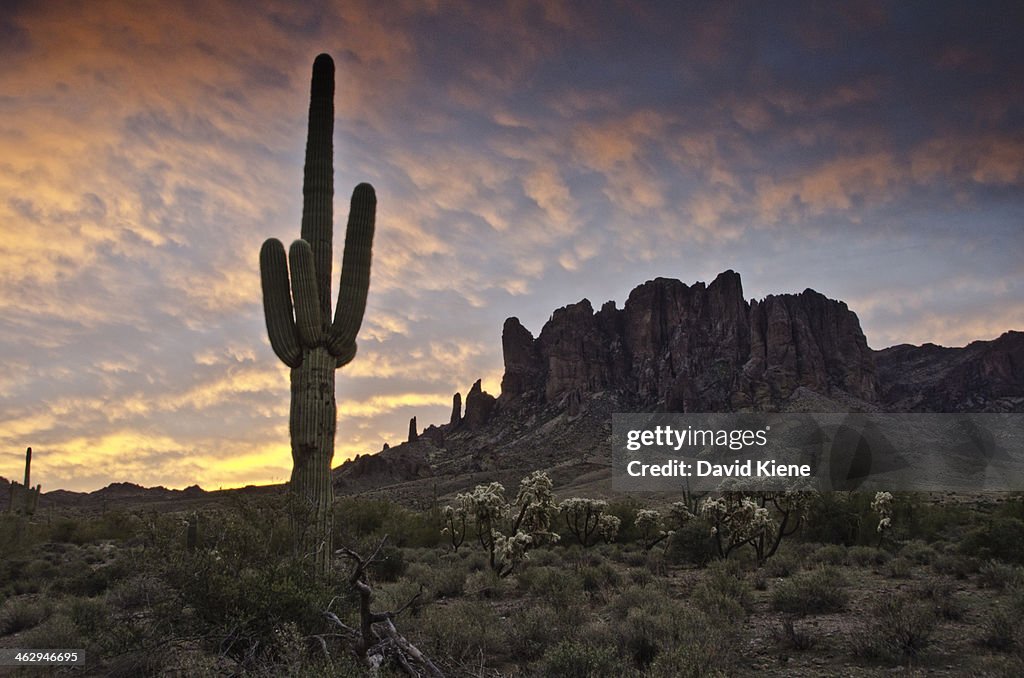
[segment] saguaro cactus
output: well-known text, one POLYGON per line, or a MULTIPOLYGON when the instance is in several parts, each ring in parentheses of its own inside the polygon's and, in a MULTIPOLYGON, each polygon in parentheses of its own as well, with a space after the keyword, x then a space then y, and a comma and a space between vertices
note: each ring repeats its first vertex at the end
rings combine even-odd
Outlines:
POLYGON ((329 568, 332 551, 333 492, 330 474, 336 426, 335 370, 351 361, 356 353, 356 338, 365 309, 369 280, 376 202, 374 190, 368 183, 359 184, 353 191, 347 227, 337 308, 331 321, 331 301, 333 217, 333 127, 334 65, 330 56, 321 53, 313 63, 308 133, 304 171, 301 238, 292 243, 287 258, 281 241, 271 238, 264 243, 259 256, 265 317, 269 338, 274 352, 291 370, 290 434, 293 468, 289 485, 298 553, 312 557, 316 571, 323 574, 329 568))
POLYGON ((32 447, 28 447, 25 456, 24 484, 20 485, 15 481, 10 484, 9 491, 9 500, 8 511, 24 513, 32 516, 37 508, 39 497, 41 493, 41 485, 37 485, 34 489, 30 484, 31 476, 32 447))

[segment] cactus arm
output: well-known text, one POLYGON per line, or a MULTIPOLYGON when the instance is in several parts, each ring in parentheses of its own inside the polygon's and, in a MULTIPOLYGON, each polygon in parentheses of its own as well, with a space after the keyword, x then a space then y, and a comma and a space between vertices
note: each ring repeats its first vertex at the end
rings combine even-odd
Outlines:
POLYGON ((331 316, 332 243, 333 235, 333 172, 334 64, 330 56, 321 53, 314 61, 311 85, 307 143, 305 154, 301 238, 309 244, 312 251, 322 323, 327 324, 331 316))
POLYGON ((371 184, 361 183, 353 191, 347 227, 341 279, 336 311, 328 339, 328 348, 334 357, 340 357, 351 351, 354 356, 354 342, 364 315, 370 279, 372 248, 375 225, 376 195, 371 184))
POLYGON ((260 266, 264 313, 270 343, 276 355, 288 366, 294 368, 298 367, 302 361, 302 352, 292 313, 292 305, 286 258, 283 246, 279 240, 272 238, 264 242, 260 252, 260 266))
POLYGON ((334 356, 336 360, 336 369, 343 367, 353 360, 357 352, 357 343, 353 340, 347 350, 342 352, 340 355, 334 356))
POLYGON ((291 270, 292 294, 295 312, 295 323, 299 338, 305 348, 312 348, 321 345, 323 337, 322 320, 314 262, 314 255, 309 244, 300 238, 292 243, 289 253, 289 265, 291 270))

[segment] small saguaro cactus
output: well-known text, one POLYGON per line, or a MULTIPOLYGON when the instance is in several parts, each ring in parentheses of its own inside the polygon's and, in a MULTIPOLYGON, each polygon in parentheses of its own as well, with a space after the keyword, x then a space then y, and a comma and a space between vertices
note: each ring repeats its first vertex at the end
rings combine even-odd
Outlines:
POLYGON ((25 456, 24 482, 20 486, 16 481, 11 483, 9 490, 9 511, 23 513, 31 516, 36 511, 41 490, 41 485, 37 485, 34 489, 31 485, 31 472, 32 448, 28 446, 25 456))
POLYGON ((272 238, 265 241, 259 254, 265 319, 273 352, 291 369, 290 433, 293 468, 289 485, 297 554, 312 557, 316 573, 326 573, 332 556, 333 496, 331 473, 336 425, 335 370, 351 361, 356 353, 356 337, 364 314, 370 277, 371 251, 375 220, 376 199, 373 187, 363 182, 354 189, 348 218, 337 308, 331 320, 332 241, 333 237, 333 175, 334 63, 328 54, 319 54, 313 64, 308 134, 304 170, 301 237, 291 244, 287 258, 281 241, 272 238))

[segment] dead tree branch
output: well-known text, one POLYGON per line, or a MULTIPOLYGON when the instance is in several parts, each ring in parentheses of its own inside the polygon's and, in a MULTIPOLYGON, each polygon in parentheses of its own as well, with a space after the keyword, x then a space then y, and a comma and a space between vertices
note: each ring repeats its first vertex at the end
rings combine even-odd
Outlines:
POLYGON ((354 638, 356 655, 369 666, 379 666, 385 656, 391 659, 409 675, 418 678, 423 674, 416 667, 422 667, 426 675, 432 678, 444 678, 444 675, 436 665, 396 630, 393 620, 418 600, 423 592, 422 587, 410 600, 394 611, 373 612, 372 607, 373 590, 369 582, 367 570, 370 565, 380 561, 380 553, 388 538, 386 534, 369 555, 365 557, 346 547, 339 549, 336 553, 353 561, 354 567, 348 581, 351 587, 358 593, 360 618, 358 630, 349 626, 328 610, 325 617, 354 638))

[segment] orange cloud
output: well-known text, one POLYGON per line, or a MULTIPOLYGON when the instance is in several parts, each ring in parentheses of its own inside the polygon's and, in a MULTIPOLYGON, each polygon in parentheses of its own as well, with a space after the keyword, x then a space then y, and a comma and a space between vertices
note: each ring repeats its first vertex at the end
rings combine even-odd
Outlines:
POLYGON ((778 179, 768 176, 760 177, 757 181, 757 201, 761 219, 770 224, 789 217, 797 209, 806 209, 811 215, 820 215, 830 211, 842 211, 851 209, 855 200, 865 200, 876 203, 892 198, 894 186, 904 175, 892 153, 880 151, 859 156, 841 157, 826 162, 802 174, 778 179))
POLYGON ((1024 182, 1024 141, 1014 138, 987 135, 980 137, 952 136, 938 137, 925 142, 911 153, 911 172, 916 181, 926 183, 937 178, 956 179, 968 178, 979 184, 1012 185, 1024 182))

